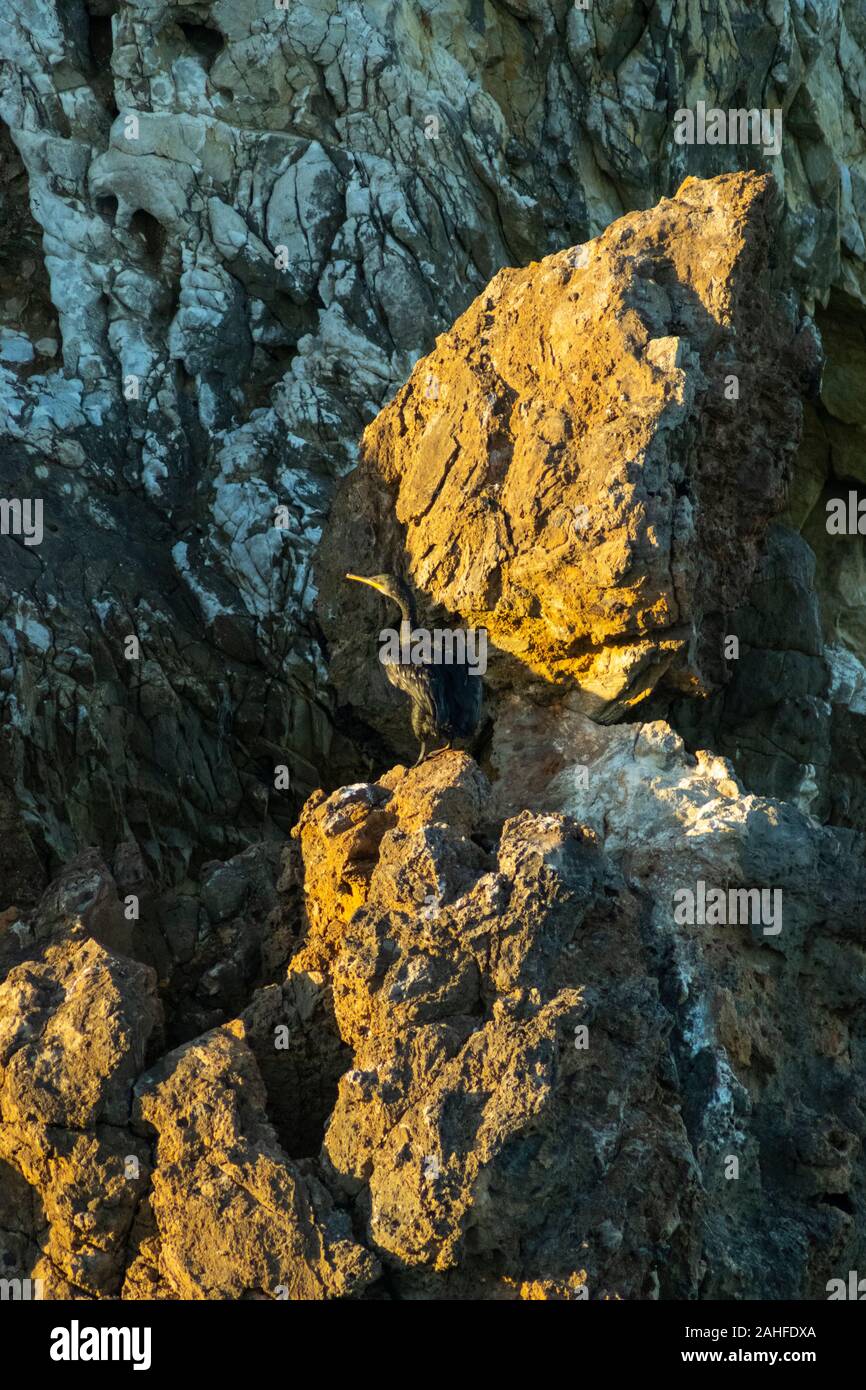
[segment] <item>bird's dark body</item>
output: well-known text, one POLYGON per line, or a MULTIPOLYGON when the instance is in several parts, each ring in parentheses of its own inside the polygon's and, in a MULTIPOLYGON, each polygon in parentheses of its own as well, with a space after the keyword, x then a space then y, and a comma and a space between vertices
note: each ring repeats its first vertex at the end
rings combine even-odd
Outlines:
MULTIPOLYGON (((470 739, 476 731, 480 721, 483 693, 481 676, 471 674, 465 663, 449 664, 441 662, 402 661, 385 656, 382 662, 389 683, 409 697, 412 706, 411 717, 412 727, 421 744, 419 762, 427 756, 427 743, 434 741, 450 746, 454 739, 470 739)), ((415 605, 411 592, 401 580, 392 575, 385 574, 369 577, 350 575, 346 577, 369 585, 393 601, 401 611, 401 632, 408 640, 415 625, 415 605)))
POLYGON ((392 686, 408 695, 412 703, 411 719, 413 730, 423 746, 430 740, 444 739, 449 743, 456 738, 469 739, 477 729, 482 704, 482 682, 480 677, 471 675, 464 665, 431 665, 384 661, 385 676, 392 686))

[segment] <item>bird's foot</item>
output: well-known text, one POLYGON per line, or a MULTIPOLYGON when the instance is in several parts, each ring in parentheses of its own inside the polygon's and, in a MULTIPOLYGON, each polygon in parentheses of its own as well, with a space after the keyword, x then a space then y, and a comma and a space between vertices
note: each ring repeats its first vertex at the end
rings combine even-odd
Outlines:
POLYGON ((449 742, 427 755, 428 758, 432 758, 449 751, 453 751, 453 746, 451 742, 449 742))

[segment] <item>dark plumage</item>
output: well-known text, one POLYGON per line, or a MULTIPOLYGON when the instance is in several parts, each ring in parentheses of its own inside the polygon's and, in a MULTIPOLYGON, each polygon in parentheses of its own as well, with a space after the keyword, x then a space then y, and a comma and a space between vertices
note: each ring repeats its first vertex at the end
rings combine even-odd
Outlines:
MULTIPOLYGON (((427 742, 445 739, 445 748, 450 748, 455 738, 469 739, 476 731, 480 720, 482 697, 482 681, 480 675, 472 675, 465 664, 417 663, 386 659, 382 662, 388 682, 409 696, 412 705, 411 716, 412 727, 421 745, 416 765, 427 757, 427 742)), ((393 601, 401 613, 401 637, 409 637, 416 626, 416 612, 413 596, 407 585, 394 575, 384 574, 367 577, 347 573, 346 578, 369 585, 393 601)))

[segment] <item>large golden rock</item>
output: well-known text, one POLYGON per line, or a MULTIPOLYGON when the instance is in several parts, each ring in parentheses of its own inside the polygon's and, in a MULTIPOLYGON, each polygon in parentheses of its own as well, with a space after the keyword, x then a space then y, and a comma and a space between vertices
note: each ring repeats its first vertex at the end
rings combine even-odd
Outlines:
POLYGON ((343 697, 381 727, 388 727, 386 688, 374 657, 376 634, 397 615, 343 579, 345 571, 403 570, 419 593, 422 617, 440 626, 444 616, 489 629, 493 684, 555 683, 579 689, 585 711, 604 720, 615 718, 649 692, 667 670, 679 686, 711 689, 721 656, 719 618, 744 594, 768 520, 782 508, 802 421, 801 393, 816 379, 818 352, 813 336, 773 289, 768 267, 774 232, 774 190, 769 178, 744 172, 704 181, 688 178, 674 198, 618 220, 598 239, 521 268, 503 270, 414 370, 407 384, 364 432, 360 465, 342 486, 320 561, 321 615, 330 644, 332 674, 343 697))

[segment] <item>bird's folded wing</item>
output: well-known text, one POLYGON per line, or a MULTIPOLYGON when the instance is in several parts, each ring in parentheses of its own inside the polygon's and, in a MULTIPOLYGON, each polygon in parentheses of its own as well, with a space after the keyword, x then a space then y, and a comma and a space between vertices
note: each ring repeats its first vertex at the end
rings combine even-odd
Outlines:
POLYGON ((433 725, 439 727, 447 716, 447 712, 441 708, 437 690, 437 682, 429 669, 424 666, 392 662, 386 664, 386 674, 391 684, 406 692, 433 725))

